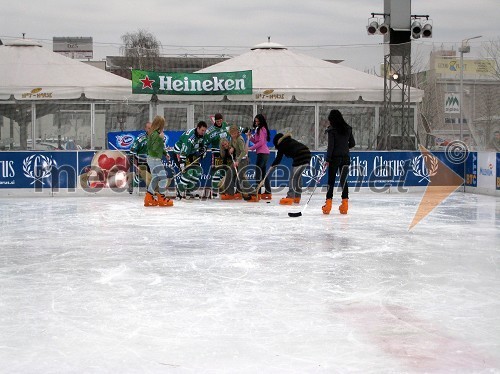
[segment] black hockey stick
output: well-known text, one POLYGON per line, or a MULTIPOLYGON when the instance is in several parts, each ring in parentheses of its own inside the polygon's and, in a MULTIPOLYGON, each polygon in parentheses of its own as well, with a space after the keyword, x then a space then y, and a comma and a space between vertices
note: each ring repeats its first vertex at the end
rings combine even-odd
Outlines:
POLYGON ((288 215, 290 217, 298 217, 302 216, 302 214, 306 209, 316 189, 318 185, 318 182, 313 189, 312 193, 310 195, 308 200, 304 206, 301 211, 297 212, 289 212, 288 215))
POLYGON ((298 217, 302 216, 302 214, 306 209, 315 191, 318 186, 319 182, 326 172, 326 169, 321 168, 323 169, 320 171, 320 175, 315 179, 313 180, 317 183, 316 184, 313 189, 313 190, 310 195, 308 200, 300 212, 289 212, 288 215, 290 217, 298 217))

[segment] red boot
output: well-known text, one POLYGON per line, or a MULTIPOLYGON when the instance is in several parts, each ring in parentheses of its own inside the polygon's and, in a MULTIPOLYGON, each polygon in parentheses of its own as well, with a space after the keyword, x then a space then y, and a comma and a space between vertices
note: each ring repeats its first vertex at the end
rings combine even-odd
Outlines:
POLYGON ((339 210, 341 214, 347 214, 348 210, 348 199, 346 198, 347 199, 342 199, 342 202, 340 206, 339 205, 339 210))
POLYGON ((326 204, 322 206, 322 210, 324 214, 330 214, 330 213, 332 206, 332 199, 326 199, 325 203, 326 204))

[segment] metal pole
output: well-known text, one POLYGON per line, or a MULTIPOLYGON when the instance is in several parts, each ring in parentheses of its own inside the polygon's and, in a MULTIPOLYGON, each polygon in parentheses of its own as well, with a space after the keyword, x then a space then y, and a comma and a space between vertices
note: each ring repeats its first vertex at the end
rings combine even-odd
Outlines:
POLYGON ((469 40, 480 38, 483 36, 474 36, 476 37, 469 38, 462 40, 462 43, 460 49, 459 47, 460 57, 460 101, 459 106, 460 120, 460 141, 463 141, 463 112, 462 108, 463 104, 463 54, 466 53, 470 52, 470 45, 468 45, 469 40))
POLYGON ((462 43, 462 48, 460 48, 460 101, 459 105, 460 135, 460 140, 462 143, 463 139, 463 119, 462 115, 463 91, 463 56, 464 52, 463 47, 463 41, 462 43))

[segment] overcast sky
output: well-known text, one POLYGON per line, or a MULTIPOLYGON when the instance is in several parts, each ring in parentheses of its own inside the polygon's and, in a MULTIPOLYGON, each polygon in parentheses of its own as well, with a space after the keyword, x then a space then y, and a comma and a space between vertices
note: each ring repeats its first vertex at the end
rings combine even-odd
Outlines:
MULTIPOLYGON (((0 39, 6 40, 26 34, 27 38, 44 41, 50 48, 53 36, 93 36, 95 59, 101 59, 108 55, 118 55, 122 35, 142 28, 152 33, 164 46, 162 52, 169 55, 184 54, 222 54, 237 55, 248 51, 251 46, 267 41, 267 37, 271 35, 271 41, 289 46, 292 50, 326 59, 344 59, 346 64, 361 70, 377 65, 380 61, 374 61, 367 52, 376 49, 381 51, 382 36, 367 36, 366 27, 371 12, 383 12, 383 0, 309 0, 305 1, 285 0, 196 0, 145 0, 132 2, 121 0, 88 0, 84 1, 62 0, 24 0, 9 3, 1 12, 0 39)), ((424 46, 456 43, 466 38, 478 35, 484 36, 473 44, 498 38, 500 34, 499 28, 500 0, 412 0, 411 14, 429 14, 434 25, 432 39, 419 39, 416 43, 424 46)))

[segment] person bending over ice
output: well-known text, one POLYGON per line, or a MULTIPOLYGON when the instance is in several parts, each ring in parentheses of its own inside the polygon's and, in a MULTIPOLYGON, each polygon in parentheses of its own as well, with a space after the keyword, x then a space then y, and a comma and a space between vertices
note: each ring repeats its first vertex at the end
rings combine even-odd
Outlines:
POLYGON ((291 205, 294 203, 300 203, 302 191, 302 174, 304 170, 309 164, 312 157, 310 150, 306 145, 292 138, 290 134, 277 133, 273 139, 273 143, 278 152, 271 166, 273 168, 281 163, 283 156, 285 156, 292 159, 292 169, 290 173, 289 188, 286 197, 281 199, 279 203, 283 205, 291 205))

